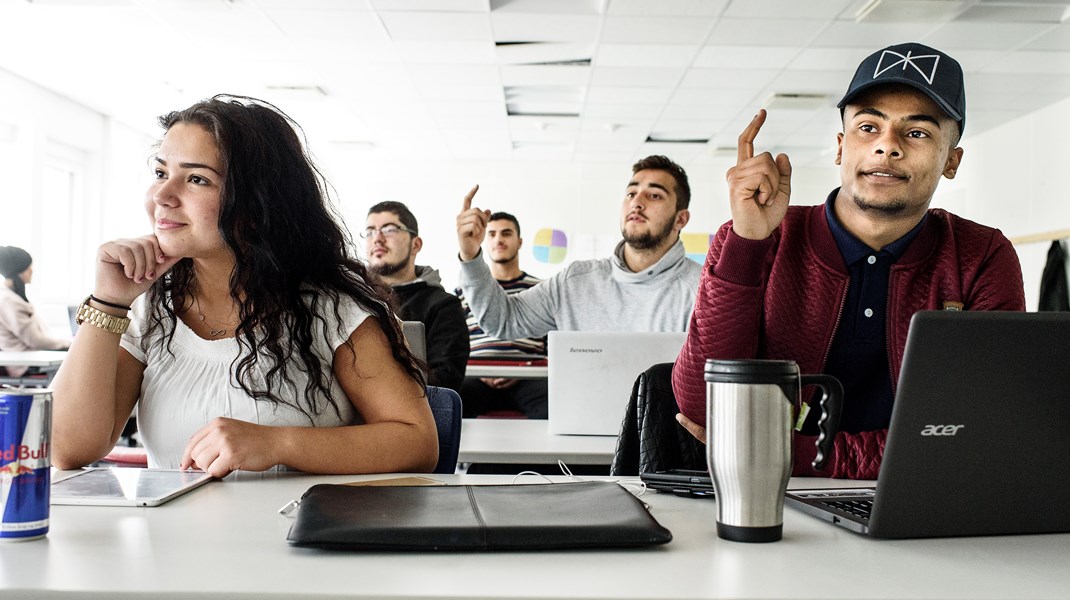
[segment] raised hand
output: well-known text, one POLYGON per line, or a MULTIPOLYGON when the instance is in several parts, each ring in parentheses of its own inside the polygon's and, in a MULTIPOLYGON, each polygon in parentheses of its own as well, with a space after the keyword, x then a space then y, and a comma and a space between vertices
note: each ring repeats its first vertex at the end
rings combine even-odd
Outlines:
POLYGON ((113 240, 98 247, 94 295, 106 301, 129 305, 178 262, 179 258, 165 256, 155 235, 149 235, 138 238, 113 240))
POLYGON ((461 212, 457 217, 456 223, 460 258, 464 261, 472 260, 479 253, 480 247, 486 235, 486 226, 492 211, 472 207, 472 201, 480 186, 476 184, 464 198, 461 212))
POLYGON ((781 153, 774 159, 768 151, 754 156, 754 141, 766 119, 767 112, 762 108, 738 138, 737 155, 737 165, 728 170, 726 177, 728 182, 730 205, 735 233, 744 238, 756 240, 765 239, 778 227, 786 212, 790 196, 791 165, 787 155, 781 153))

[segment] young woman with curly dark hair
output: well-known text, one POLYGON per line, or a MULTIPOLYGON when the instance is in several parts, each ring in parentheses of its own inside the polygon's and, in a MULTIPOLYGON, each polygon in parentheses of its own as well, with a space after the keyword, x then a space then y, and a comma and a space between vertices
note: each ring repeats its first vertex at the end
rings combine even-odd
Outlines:
POLYGON ((437 463, 437 432, 425 395, 423 370, 406 346, 386 288, 352 254, 353 245, 329 205, 326 183, 306 153, 295 123, 275 107, 251 98, 218 96, 159 118, 165 132, 152 163, 154 178, 144 202, 154 232, 141 238, 109 241, 98 248, 95 289, 79 310, 83 323, 54 383, 53 464, 62 468, 78 467, 99 459, 111 450, 136 405, 141 438, 153 468, 201 468, 218 477, 239 469, 263 470, 279 466, 317 473, 428 471, 437 463))

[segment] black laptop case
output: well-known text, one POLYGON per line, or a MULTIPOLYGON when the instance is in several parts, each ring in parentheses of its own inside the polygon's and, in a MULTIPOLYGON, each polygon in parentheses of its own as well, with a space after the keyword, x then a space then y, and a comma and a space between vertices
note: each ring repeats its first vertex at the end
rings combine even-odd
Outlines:
POLYGON ((461 551, 639 547, 668 543, 672 534, 659 524, 636 497, 613 482, 583 482, 554 484, 376 487, 321 484, 311 487, 301 499, 300 508, 287 538, 292 545, 342 550, 448 550, 461 551))

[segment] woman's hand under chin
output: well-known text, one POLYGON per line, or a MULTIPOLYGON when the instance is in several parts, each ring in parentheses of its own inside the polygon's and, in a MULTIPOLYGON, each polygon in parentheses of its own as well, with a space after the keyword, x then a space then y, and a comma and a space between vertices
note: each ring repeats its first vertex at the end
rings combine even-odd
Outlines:
POLYGON ((179 261, 181 257, 170 257, 165 255, 155 235, 150 234, 139 238, 121 239, 109 241, 98 248, 94 295, 106 301, 129 305, 179 261))

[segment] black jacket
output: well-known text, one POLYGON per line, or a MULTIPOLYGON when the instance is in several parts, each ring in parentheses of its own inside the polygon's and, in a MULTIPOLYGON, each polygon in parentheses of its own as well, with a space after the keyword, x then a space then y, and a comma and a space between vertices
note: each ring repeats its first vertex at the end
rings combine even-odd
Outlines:
POLYGON ((428 365, 430 369, 429 384, 449 388, 459 392, 463 382, 469 354, 469 335, 464 311, 459 299, 443 289, 437 270, 417 265, 417 279, 410 283, 391 286, 399 300, 400 317, 404 320, 424 322, 425 327, 428 365))

